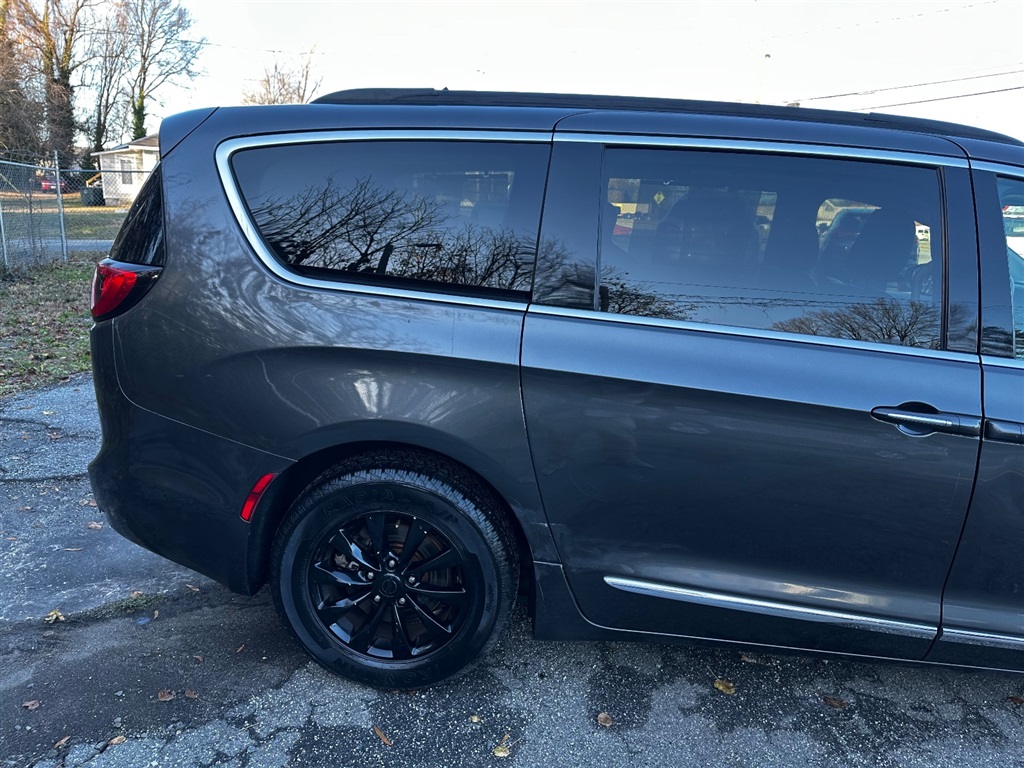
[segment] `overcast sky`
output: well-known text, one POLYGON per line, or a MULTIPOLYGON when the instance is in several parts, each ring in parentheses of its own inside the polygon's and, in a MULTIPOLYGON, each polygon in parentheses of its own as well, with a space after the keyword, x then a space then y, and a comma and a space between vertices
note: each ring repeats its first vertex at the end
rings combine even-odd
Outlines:
POLYGON ((712 2, 669 0, 522 0, 372 1, 184 0, 196 21, 193 32, 209 41, 199 61, 205 73, 187 90, 168 89, 152 114, 156 117, 200 106, 235 104, 275 58, 294 66, 311 49, 315 78, 323 78, 318 93, 351 88, 389 86, 594 93, 740 101, 889 112, 969 123, 1024 138, 1024 3, 1020 0, 903 1, 899 0, 719 0, 712 2))

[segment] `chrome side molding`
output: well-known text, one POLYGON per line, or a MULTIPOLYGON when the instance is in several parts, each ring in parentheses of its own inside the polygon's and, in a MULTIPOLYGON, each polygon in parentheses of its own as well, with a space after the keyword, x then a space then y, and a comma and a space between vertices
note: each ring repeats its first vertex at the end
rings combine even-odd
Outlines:
POLYGON ((689 603, 799 620, 831 624, 849 628, 926 639, 934 638, 939 628, 934 625, 900 621, 780 602, 705 591, 683 587, 612 576, 604 576, 604 582, 614 588, 641 595, 675 600, 689 603))
POLYGON ((1024 649, 1024 637, 1013 636, 995 633, 973 631, 951 628, 943 628, 940 639, 944 641, 984 646, 994 648, 1001 648, 1018 651, 1024 649))

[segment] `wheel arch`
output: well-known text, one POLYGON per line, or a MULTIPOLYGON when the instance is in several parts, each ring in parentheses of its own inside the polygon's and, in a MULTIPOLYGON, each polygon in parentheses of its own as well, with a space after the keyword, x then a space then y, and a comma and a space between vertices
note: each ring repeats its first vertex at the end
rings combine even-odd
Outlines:
POLYGON ((301 494, 322 474, 344 460, 367 452, 390 449, 416 452, 453 464, 461 471, 476 478, 493 494, 510 523, 519 557, 521 590, 525 589, 532 609, 533 560, 554 561, 554 546, 540 502, 536 484, 532 482, 534 499, 522 491, 522 479, 509 476, 496 462, 472 448, 446 445, 442 451, 418 442, 378 439, 331 444, 312 451, 293 463, 276 478, 253 517, 248 550, 248 579, 250 592, 255 593, 268 581, 271 549, 275 538, 288 511, 301 494))

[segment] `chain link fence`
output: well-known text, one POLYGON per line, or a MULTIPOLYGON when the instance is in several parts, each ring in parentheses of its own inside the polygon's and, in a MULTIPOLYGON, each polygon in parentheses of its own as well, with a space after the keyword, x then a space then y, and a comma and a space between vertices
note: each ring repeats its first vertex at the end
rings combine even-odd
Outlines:
POLYGON ((60 261, 81 253, 102 254, 108 251, 134 198, 150 172, 124 168, 104 171, 72 170, 0 160, 0 272, 20 272, 37 265, 60 261))

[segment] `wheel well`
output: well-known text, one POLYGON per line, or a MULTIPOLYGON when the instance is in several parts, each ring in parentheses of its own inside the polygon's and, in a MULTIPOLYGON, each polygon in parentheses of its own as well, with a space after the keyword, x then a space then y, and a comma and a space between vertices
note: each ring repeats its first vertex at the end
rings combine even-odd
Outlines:
POLYGON ((522 524, 504 498, 490 482, 467 465, 448 456, 419 446, 394 442, 363 442, 330 447, 304 457, 284 471, 271 485, 270 495, 260 505, 254 518, 257 526, 252 535, 249 560, 249 590, 254 593, 268 581, 270 554, 273 541, 288 510, 300 495, 321 475, 345 459, 370 451, 385 449, 397 449, 416 452, 454 465, 458 470, 476 478, 499 502, 510 523, 520 560, 520 594, 532 595, 533 557, 522 524))

